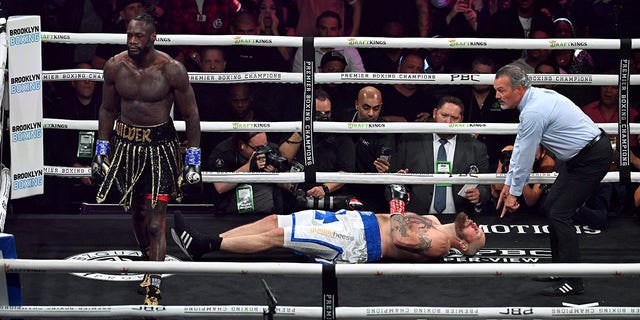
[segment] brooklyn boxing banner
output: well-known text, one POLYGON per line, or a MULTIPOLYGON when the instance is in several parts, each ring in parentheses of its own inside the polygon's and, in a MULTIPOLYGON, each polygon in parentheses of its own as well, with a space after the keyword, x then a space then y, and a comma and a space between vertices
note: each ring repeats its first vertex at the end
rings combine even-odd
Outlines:
POLYGON ((8 62, 9 77, 8 81, 10 125, 9 129, 11 153, 11 198, 14 199, 26 197, 43 193, 44 176, 42 110, 42 72, 41 49, 41 29, 39 16, 9 17, 7 24, 8 44, 8 62))

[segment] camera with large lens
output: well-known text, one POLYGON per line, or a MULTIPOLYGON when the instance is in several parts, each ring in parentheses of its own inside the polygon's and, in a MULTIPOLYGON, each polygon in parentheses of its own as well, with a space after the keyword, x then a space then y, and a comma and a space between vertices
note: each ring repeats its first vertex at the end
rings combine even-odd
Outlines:
POLYGON ((512 153, 512 150, 502 150, 500 154, 500 158, 499 159, 500 163, 502 163, 502 172, 504 173, 508 172, 509 168, 510 161, 512 153))
POLYGON ((266 161, 266 165, 271 165, 276 168, 276 171, 281 172, 286 172, 290 170, 291 166, 287 158, 282 156, 279 151, 273 148, 268 145, 263 145, 256 150, 256 156, 264 153, 266 161))
POLYGON ((305 191, 301 189, 297 189, 294 193, 295 198, 296 202, 297 208, 302 209, 317 209, 322 210, 333 211, 341 209, 346 209, 353 210, 361 208, 352 208, 354 200, 358 202, 361 207, 362 205, 360 202, 356 200, 354 196, 348 195, 326 196, 320 199, 307 195, 305 191))

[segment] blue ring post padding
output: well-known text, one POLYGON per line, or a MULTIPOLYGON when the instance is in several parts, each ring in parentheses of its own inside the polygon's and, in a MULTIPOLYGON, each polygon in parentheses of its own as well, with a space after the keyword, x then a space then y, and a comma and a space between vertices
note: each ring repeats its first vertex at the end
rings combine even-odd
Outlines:
MULTIPOLYGON (((21 292, 21 287, 18 273, 6 273, 7 291, 10 306, 22 306, 23 302, 21 292)), ((0 233, 0 250, 4 259, 17 259, 17 255, 14 238, 12 234, 0 233)))

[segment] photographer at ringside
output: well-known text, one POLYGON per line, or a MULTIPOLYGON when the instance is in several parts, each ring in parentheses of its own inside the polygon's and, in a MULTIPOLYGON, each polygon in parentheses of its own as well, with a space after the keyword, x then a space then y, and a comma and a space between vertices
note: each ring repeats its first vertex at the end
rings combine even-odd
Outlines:
MULTIPOLYGON (((280 156, 277 144, 269 142, 265 132, 236 132, 230 137, 224 140, 215 147, 208 158, 208 170, 222 172, 285 172, 290 170, 290 164, 286 158, 280 156)), ((216 192, 214 202, 214 209, 216 213, 250 213, 265 214, 283 211, 283 197, 282 190, 275 183, 237 183, 215 182, 214 187, 216 192)))
MULTIPOLYGON (((541 206, 543 200, 547 194, 551 185, 547 184, 533 183, 529 183, 524 186, 522 195, 517 198, 520 204, 520 212, 535 214, 543 214, 541 206)), ((532 173, 552 173, 555 169, 555 160, 543 146, 539 145, 535 155, 534 163, 532 169, 532 173)), ((509 169, 509 164, 513 150, 513 145, 506 145, 500 152, 496 173, 501 173, 506 174, 509 169)), ((491 184, 492 204, 488 206, 495 208, 499 196, 503 188, 504 184, 491 184)))
MULTIPOLYGON (((353 142, 349 135, 336 133, 314 133, 313 148, 314 162, 317 172, 355 172, 355 150, 353 142)), ((296 200, 296 209, 311 208, 330 210, 348 208, 348 203, 352 198, 344 183, 327 183, 301 183, 292 192, 296 200)), ((303 139, 299 132, 294 132, 280 145, 280 151, 282 155, 291 161, 295 159, 300 163, 304 163, 302 143, 303 139)), ((330 98, 326 91, 318 88, 315 93, 315 108, 314 121, 331 121, 331 114, 332 106, 330 98)))

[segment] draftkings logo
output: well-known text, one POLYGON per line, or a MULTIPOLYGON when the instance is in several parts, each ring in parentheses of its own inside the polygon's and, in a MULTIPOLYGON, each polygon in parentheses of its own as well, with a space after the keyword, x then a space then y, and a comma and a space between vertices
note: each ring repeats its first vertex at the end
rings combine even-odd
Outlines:
POLYGON ((551 250, 547 248, 483 248, 475 256, 467 256, 461 253, 458 249, 452 248, 448 256, 444 257, 444 262, 487 263, 530 263, 551 262, 551 250))
MULTIPOLYGON (((108 250, 106 251, 99 251, 83 253, 66 258, 65 260, 88 261, 142 261, 141 252, 136 250, 108 250)), ((83 273, 71 273, 73 275, 84 278, 107 281, 141 281, 143 277, 143 274, 131 273, 107 274, 103 273, 81 272, 83 273)), ((165 261, 182 261, 177 258, 166 254, 165 261)), ((163 279, 172 275, 173 274, 162 274, 163 279)))

